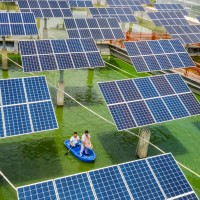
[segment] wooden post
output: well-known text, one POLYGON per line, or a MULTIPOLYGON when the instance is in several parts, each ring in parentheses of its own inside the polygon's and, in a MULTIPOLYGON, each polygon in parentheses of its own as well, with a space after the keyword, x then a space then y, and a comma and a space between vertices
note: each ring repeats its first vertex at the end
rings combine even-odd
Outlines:
POLYGON ((142 128, 140 132, 139 131, 139 136, 142 138, 139 138, 138 144, 136 152, 136 154, 139 158, 143 158, 147 157, 149 143, 148 143, 150 140, 151 133, 149 129, 147 128, 142 128))
POLYGON ((57 90, 57 106, 64 106, 64 78, 63 80, 64 76, 64 70, 60 70, 60 79, 58 83, 58 86, 59 90, 57 90))

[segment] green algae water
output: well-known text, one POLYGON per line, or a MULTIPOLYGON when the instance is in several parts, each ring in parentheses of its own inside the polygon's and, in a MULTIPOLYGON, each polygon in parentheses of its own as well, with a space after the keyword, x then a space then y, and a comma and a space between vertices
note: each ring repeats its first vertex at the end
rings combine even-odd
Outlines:
MULTIPOLYGON (((59 129, 45 132, 3 139, 0 140, 0 169, 16 187, 73 174, 128 161, 137 159, 135 155, 138 140, 135 136, 125 132, 118 132, 115 126, 101 119, 78 104, 69 97, 65 96, 65 103, 64 107, 56 107, 56 89, 49 85, 49 87, 59 126, 59 129), (71 136, 74 131, 77 131, 80 136, 86 129, 89 130, 97 157, 95 163, 84 163, 78 160, 70 153, 66 156, 64 155, 67 150, 62 143, 71 136)), ((85 106, 110 121, 113 122, 110 114, 105 103, 98 87, 97 82, 147 76, 151 74, 142 73, 137 74, 134 68, 130 65, 118 59, 111 57, 104 57, 105 61, 118 67, 117 69, 108 64, 105 68, 78 70, 67 70, 64 72, 65 92, 70 95, 85 106), (120 70, 128 72, 128 74, 120 70)), ((197 173, 200 174, 200 159, 199 155, 200 151, 200 116, 192 117, 173 121, 157 125, 149 126, 152 133, 151 142, 166 152, 172 152, 176 159, 178 161, 197 173)), ((0 177, 0 200, 17 200, 17 194, 2 177, 0 177)), ((30 74, 26 74, 16 65, 9 61, 9 72, 3 72, 0 68, 0 79, 30 76, 30 74)), ((183 169, 183 171, 196 193, 200 198, 200 179, 191 173, 183 169)), ((59 72, 36 73, 35 75, 45 75, 49 83, 56 85, 59 79, 59 72)), ((148 155, 151 156, 160 154, 161 153, 150 145, 148 155)), ((20 57, 17 55, 10 55, 11 59, 20 64, 20 57)), ((131 132, 138 133, 138 129, 135 129, 131 132)), ((196 96, 200 101, 200 96, 196 96)))

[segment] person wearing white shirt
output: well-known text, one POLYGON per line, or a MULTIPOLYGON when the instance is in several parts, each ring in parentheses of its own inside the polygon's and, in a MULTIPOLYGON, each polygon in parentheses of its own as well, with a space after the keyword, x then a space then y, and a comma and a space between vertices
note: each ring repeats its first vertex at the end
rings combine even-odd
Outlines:
POLYGON ((82 142, 81 147, 80 156, 82 156, 83 152, 84 151, 85 151, 85 155, 88 155, 88 148, 92 148, 93 146, 90 140, 91 137, 87 129, 83 135, 82 136, 82 140, 81 138, 82 142))
POLYGON ((73 147, 75 147, 78 143, 80 139, 77 132, 74 132, 74 134, 70 139, 70 145, 73 147))

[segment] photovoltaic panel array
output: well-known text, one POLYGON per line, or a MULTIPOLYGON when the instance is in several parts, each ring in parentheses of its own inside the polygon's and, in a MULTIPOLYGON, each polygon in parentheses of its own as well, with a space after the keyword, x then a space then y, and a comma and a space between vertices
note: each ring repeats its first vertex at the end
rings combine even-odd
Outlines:
POLYGON ((179 11, 184 15, 189 15, 187 11, 185 10, 181 4, 154 4, 155 8, 159 11, 179 11))
POLYGON ((90 200, 99 199, 99 200, 106 199, 127 199, 125 200, 133 199, 138 200, 145 199, 152 200, 174 199, 187 200, 185 199, 199 200, 180 169, 171 153, 161 155, 147 158, 147 159, 133 161, 91 171, 73 175, 38 183, 17 188, 18 198, 20 200, 28 199, 37 200, 63 200, 86 199, 90 200))
POLYGON ((14 35, 12 36, 25 35, 36 35, 38 34, 38 30, 37 28, 35 19, 33 13, 23 13, 17 12, 19 13, 13 12, 0 12, 0 36, 9 36, 14 35))
POLYGON ((91 37, 86 39, 82 39, 52 40, 39 40, 21 41, 19 42, 23 68, 24 72, 42 71, 59 70, 74 69, 87 68, 91 68, 105 66, 100 54, 94 41, 91 37))
POLYGON ((164 40, 144 41, 128 42, 124 42, 126 49, 131 60, 137 71, 137 72, 167 70, 167 69, 180 68, 194 67, 195 65, 191 58, 185 49, 182 45, 179 40, 175 39, 177 40, 164 40))
POLYGON ((123 80, 104 82, 98 83, 100 89, 107 104, 116 125, 119 131, 127 129, 149 125, 191 116, 200 114, 200 105, 190 90, 184 82, 180 75, 176 74, 168 74, 170 75, 155 76, 146 78, 142 78, 123 80))
POLYGON ((137 22, 136 18, 133 15, 133 13, 131 9, 127 7, 126 8, 118 7, 119 8, 115 7, 111 8, 91 8, 89 9, 91 13, 94 18, 116 18, 118 22, 125 22, 123 23, 132 22, 137 22))
POLYGON ((33 12, 35 17, 38 18, 48 18, 65 17, 72 17, 72 14, 70 9, 69 8, 68 1, 56 0, 29 0, 18 0, 18 4, 21 12, 33 12))
POLYGON ((132 9, 132 11, 145 11, 141 4, 141 2, 133 0, 108 0, 106 1, 109 7, 128 7, 132 9))
POLYGON ((58 128, 57 122, 55 116, 54 111, 46 81, 44 75, 39 77, 21 78, 0 80, 0 92, 1 96, 0 101, 1 108, 0 119, 1 134, 0 135, 1 138, 25 134, 42 131, 54 129, 58 128))
POLYGON ((121 39, 125 39, 125 37, 118 23, 116 18, 67 18, 69 19, 64 19, 66 30, 68 34, 69 38, 93 38, 96 40, 110 40, 121 39))
POLYGON ((171 26, 163 26, 173 39, 178 39, 182 44, 186 44, 199 43, 200 41, 200 25, 195 25, 179 26, 169 25, 171 26))
POLYGON ((200 16, 195 17, 197 18, 200 23, 200 16))
POLYGON ((72 7, 93 7, 92 1, 80 1, 70 0, 69 2, 69 6, 72 7))
POLYGON ((151 12, 147 13, 150 18, 156 26, 160 26, 175 25, 189 25, 189 24, 182 13, 177 11, 163 11, 161 12, 151 12))

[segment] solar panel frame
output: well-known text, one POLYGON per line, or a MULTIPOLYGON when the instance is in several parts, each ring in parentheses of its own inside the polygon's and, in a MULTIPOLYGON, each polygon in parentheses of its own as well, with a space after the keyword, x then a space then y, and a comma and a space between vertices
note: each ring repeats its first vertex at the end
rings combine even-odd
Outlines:
POLYGON ((0 25, 0 36, 10 36, 27 35, 38 35, 38 31, 33 13, 29 12, 25 13, 17 12, 1 12, 0 15, 1 20, 0 25))
POLYGON ((60 17, 72 17, 72 13, 67 2, 68 1, 60 0, 48 0, 50 1, 41 0, 27 1, 26 5, 25 6, 24 0, 18 0, 18 4, 21 12, 25 12, 30 11, 28 12, 33 12, 36 18, 50 18, 55 17, 53 18, 60 17))
POLYGON ((159 75, 151 77, 130 79, 102 82, 98 83, 99 88, 106 102, 106 104, 114 121, 118 131, 124 130, 137 127, 141 127, 145 125, 151 125, 174 120, 200 114, 200 106, 190 90, 181 77, 177 74, 169 74, 165 75, 159 75), (138 92, 140 96, 135 99, 126 99, 127 91, 134 92, 130 89, 123 91, 125 87, 121 87, 119 83, 127 82, 133 81, 135 87, 136 86, 138 92), (109 88, 109 84, 117 85, 116 89, 117 89, 120 98, 115 99, 114 101, 106 100, 105 92, 104 88, 108 88, 107 94, 108 93, 111 100, 115 94, 115 91, 109 88), (159 83, 164 80, 169 86, 168 90, 164 91, 164 88, 160 88, 159 83), (190 96, 192 103, 184 102, 183 97, 181 97, 185 95, 190 96), (154 100, 157 106, 151 105, 154 100), (154 82, 155 77, 160 81, 154 82), (196 107, 195 111, 191 106, 196 107), (132 106, 136 104, 140 104, 137 106, 132 106), (140 107, 141 109, 137 109, 140 107))
POLYGON ((183 68, 194 67, 195 65, 191 58, 181 43, 178 39, 172 39, 170 40, 157 40, 128 42, 124 42, 125 47, 130 58, 132 63, 138 72, 158 71, 163 70, 177 68, 183 68))
POLYGON ((51 40, 41 40, 21 41, 19 42, 20 48, 20 52, 22 60, 23 72, 37 71, 45 71, 70 69, 91 68, 100 67, 104 67, 105 65, 95 43, 92 38, 82 38, 80 39, 69 39, 63 40, 65 39, 51 40), (34 62, 34 66, 33 68, 30 62, 34 62), (28 48, 30 44, 33 49, 28 48), (94 61, 94 55, 96 56, 94 61))
POLYGON ((69 38, 84 38, 84 36, 79 32, 82 30, 88 30, 90 35, 89 36, 90 38, 94 38, 94 40, 104 40, 125 39, 125 37, 118 23, 116 18, 65 18, 64 21, 65 27, 68 34, 69 38), (83 28, 78 27, 77 22, 79 20, 85 20, 87 27, 83 28), (70 34, 69 35, 70 31, 76 31, 78 35, 74 36, 74 34, 70 34), (115 30, 119 33, 118 34, 114 34, 113 30, 115 30))
MULTIPOLYGON (((27 134, 38 132, 45 131, 53 130, 58 128, 58 125, 54 110, 52 103, 51 97, 47 85, 46 76, 35 76, 33 77, 16 78, 6 79, 0 79, 0 89, 1 99, 0 97, 1 110, 0 110, 3 123, 4 131, 4 137, 1 134, 0 138, 3 138, 17 136, 27 134), (52 123, 51 128, 42 127, 40 131, 34 128, 33 121, 33 116, 30 111, 30 104, 41 104, 43 103, 48 103, 51 108, 51 113, 47 113, 49 114, 46 119, 51 115, 52 123), (2 90, 5 86, 10 90, 10 97, 6 99, 12 99, 8 103, 2 100, 2 96, 4 99, 4 93, 2 94, 2 90), (17 84, 19 87, 19 82, 21 88, 20 93, 23 95, 19 96, 15 95, 15 99, 14 102, 11 92, 17 90, 17 84), (35 97, 29 93, 34 90, 30 88, 30 84, 33 86, 34 81, 36 85, 37 80, 37 87, 34 87, 35 97), (39 95, 41 90, 44 90, 44 95, 43 93, 41 98, 39 95), (17 97, 20 98, 24 96, 21 101, 16 101, 17 97), (9 81, 9 85, 5 85, 4 83, 9 81), (38 84, 40 82, 43 84, 38 84)), ((43 112, 44 116, 46 111, 44 108, 43 112)), ((39 121, 38 123, 45 123, 39 121)))
POLYGON ((74 0, 70 0, 69 3, 69 7, 74 8, 72 7, 78 8, 79 7, 83 7, 92 8, 93 6, 92 1, 87 0, 89 1, 87 1, 83 0, 85 1, 74 0))
POLYGON ((101 11, 103 8, 89 8, 90 12, 94 18, 100 18, 98 17, 103 18, 108 17, 112 18, 114 17, 116 18, 118 22, 122 22, 127 23, 129 22, 136 23, 137 21, 133 14, 131 9, 127 7, 126 8, 120 7, 112 7, 108 8, 104 8, 105 10, 107 12, 103 13, 101 11))

